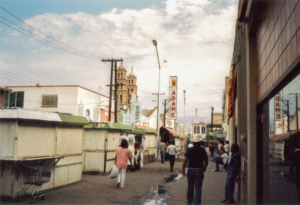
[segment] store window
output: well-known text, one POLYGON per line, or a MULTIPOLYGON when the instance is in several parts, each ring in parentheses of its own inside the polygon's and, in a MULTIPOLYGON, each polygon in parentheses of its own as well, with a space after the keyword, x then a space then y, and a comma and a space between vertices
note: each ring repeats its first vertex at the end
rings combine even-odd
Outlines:
POLYGON ((297 140, 300 140, 299 130, 300 126, 300 105, 299 101, 300 89, 300 74, 297 77, 275 95, 269 102, 269 158, 268 156, 269 164, 269 174, 268 172, 269 180, 269 204, 298 204, 298 196, 295 182, 297 177, 295 168, 298 166, 294 159, 294 152, 296 148, 297 140))
POLYGON ((3 95, 3 107, 11 107, 9 108, 14 107, 23 108, 24 104, 24 93, 23 91, 21 92, 15 92, 11 93, 7 92, 3 95))
POLYGON ((58 105, 58 96, 56 95, 43 95, 42 98, 42 107, 57 107, 58 105))

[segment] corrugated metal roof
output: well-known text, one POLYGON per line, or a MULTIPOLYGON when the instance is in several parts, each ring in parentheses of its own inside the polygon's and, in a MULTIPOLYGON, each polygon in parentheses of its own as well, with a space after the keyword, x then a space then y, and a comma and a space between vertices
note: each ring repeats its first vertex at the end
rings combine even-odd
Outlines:
POLYGON ((40 111, 27 110, 18 108, 13 108, 11 109, 0 109, 0 119, 18 119, 27 120, 42 121, 61 122, 63 122, 57 113, 52 113, 40 111))
POLYGON ((83 127, 85 128, 83 129, 106 129, 117 130, 121 130, 134 131, 135 130, 134 127, 127 125, 115 123, 92 123, 83 127))
POLYGON ((89 124, 88 120, 84 117, 80 116, 77 116, 69 114, 58 113, 58 114, 61 119, 63 123, 68 123, 83 124, 89 124))
POLYGON ((157 132, 155 129, 145 129, 137 128, 134 130, 138 131, 139 130, 144 133, 149 134, 155 134, 156 136, 157 132))

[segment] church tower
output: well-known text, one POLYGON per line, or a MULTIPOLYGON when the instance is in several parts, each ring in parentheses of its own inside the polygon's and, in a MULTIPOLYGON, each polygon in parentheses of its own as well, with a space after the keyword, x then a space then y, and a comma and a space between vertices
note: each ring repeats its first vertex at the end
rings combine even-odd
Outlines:
POLYGON ((136 96, 136 101, 138 100, 137 91, 137 87, 136 82, 137 84, 137 79, 134 73, 133 74, 133 69, 132 69, 130 74, 128 75, 127 82, 127 86, 129 97, 129 107, 131 107, 131 102, 132 98, 131 97, 133 92, 136 96))
POLYGON ((118 105, 117 109, 119 110, 124 107, 124 104, 127 108, 131 108, 131 97, 133 92, 136 96, 136 101, 138 100, 137 91, 137 87, 136 82, 137 84, 137 79, 134 73, 133 72, 133 68, 127 78, 127 71, 123 65, 121 62, 121 64, 118 68, 117 73, 117 81, 118 87, 117 89, 118 105))
POLYGON ((128 101, 129 101, 127 89, 127 81, 126 76, 127 78, 127 72, 125 68, 121 62, 121 64, 118 68, 117 73, 117 89, 118 105, 117 110, 120 110, 125 105, 126 105, 128 109, 128 101))

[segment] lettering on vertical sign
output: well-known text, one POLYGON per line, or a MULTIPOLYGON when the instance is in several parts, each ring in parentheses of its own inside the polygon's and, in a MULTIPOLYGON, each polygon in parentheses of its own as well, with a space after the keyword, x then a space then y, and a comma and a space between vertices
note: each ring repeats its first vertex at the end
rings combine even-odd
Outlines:
POLYGON ((170 94, 171 98, 171 109, 170 120, 174 120, 177 119, 177 85, 178 81, 177 80, 177 76, 170 76, 171 87, 170 91, 172 92, 170 94))
POLYGON ((275 121, 280 121, 281 119, 281 109, 280 111, 281 106, 280 103, 281 105, 280 100, 280 93, 279 93, 275 95, 275 101, 274 99, 275 107, 274 105, 275 109, 274 111, 275 115, 275 121))

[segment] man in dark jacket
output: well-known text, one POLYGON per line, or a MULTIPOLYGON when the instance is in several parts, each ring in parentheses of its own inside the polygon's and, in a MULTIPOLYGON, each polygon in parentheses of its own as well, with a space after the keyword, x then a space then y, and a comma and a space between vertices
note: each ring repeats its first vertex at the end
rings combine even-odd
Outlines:
POLYGON ((231 148, 232 155, 229 163, 228 166, 229 167, 227 177, 225 188, 225 199, 220 203, 229 204, 234 204, 234 197, 235 181, 240 171, 241 159, 239 151, 239 147, 237 144, 233 144, 232 143, 231 148))
POLYGON ((188 205, 191 204, 197 205, 201 204, 202 186, 203 181, 204 177, 204 173, 206 170, 208 163, 208 157, 206 152, 204 148, 200 146, 201 144, 199 136, 196 136, 195 138, 190 141, 192 141, 194 146, 188 149, 186 153, 185 154, 185 158, 183 164, 182 171, 182 175, 185 176, 185 168, 188 163, 188 171, 187 175, 188 181, 187 202, 188 205))

